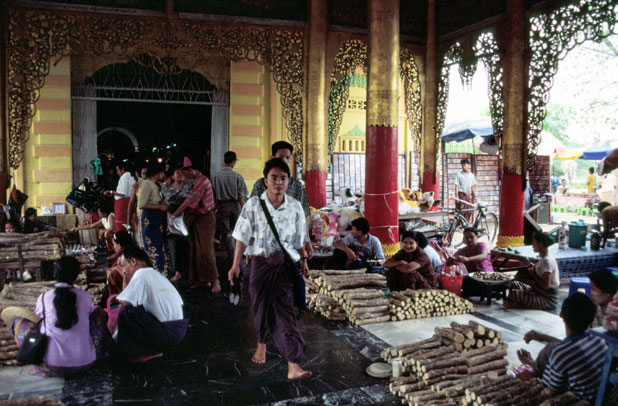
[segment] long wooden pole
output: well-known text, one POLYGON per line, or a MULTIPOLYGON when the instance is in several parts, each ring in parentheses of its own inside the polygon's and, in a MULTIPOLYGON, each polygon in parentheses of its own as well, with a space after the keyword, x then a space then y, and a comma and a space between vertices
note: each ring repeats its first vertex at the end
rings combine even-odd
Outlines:
POLYGON ((427 33, 425 59, 424 110, 422 147, 422 183, 421 187, 423 192, 434 192, 435 199, 439 199, 439 180, 440 174, 438 166, 439 160, 439 149, 440 145, 437 141, 436 134, 438 79, 435 7, 435 0, 428 0, 427 11, 427 33))

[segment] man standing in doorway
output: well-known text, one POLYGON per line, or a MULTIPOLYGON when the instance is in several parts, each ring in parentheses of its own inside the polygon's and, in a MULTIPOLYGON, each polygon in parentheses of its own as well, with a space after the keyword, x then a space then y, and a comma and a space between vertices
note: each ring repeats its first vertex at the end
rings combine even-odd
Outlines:
POLYGON ((306 237, 306 223, 301 203, 286 194, 291 170, 283 159, 274 158, 266 163, 263 173, 267 190, 259 196, 251 197, 243 208, 232 235, 237 240, 233 264, 228 273, 228 278, 231 283, 240 275, 240 261, 244 253, 252 256, 249 288, 252 304, 258 344, 257 349, 252 359, 253 363, 262 364, 266 362, 266 338, 271 337, 280 353, 288 361, 288 379, 299 379, 308 378, 313 374, 300 368, 299 363, 305 351, 305 342, 297 327, 294 312, 293 288, 295 278, 300 277, 288 262, 301 263, 302 274, 307 275, 308 269, 303 247, 306 237), (278 240, 273 232, 273 228, 278 232, 278 240), (269 216, 274 226, 269 225, 269 216))
POLYGON ((185 157, 183 163, 182 171, 185 178, 193 180, 193 186, 190 194, 182 204, 171 216, 176 217, 180 216, 189 208, 194 210, 185 218, 189 230, 191 243, 190 250, 190 279, 195 282, 192 288, 204 286, 212 286, 212 292, 216 293, 221 291, 214 247, 214 239, 216 224, 214 197, 212 186, 210 180, 194 168, 189 158, 185 157))
MULTIPOLYGON (((290 176, 286 193, 289 196, 297 200, 301 203, 306 219, 308 219, 311 213, 304 185, 297 178, 290 176)), ((291 158, 293 154, 293 146, 289 143, 285 141, 278 141, 271 145, 272 158, 279 158, 285 161, 289 168, 291 158)), ((265 179, 261 178, 255 182, 251 195, 251 197, 260 196, 266 191, 265 179)), ((310 239, 308 238, 309 234, 307 229, 307 237, 305 245, 306 254, 307 254, 309 258, 313 257, 314 251, 310 239)))
MULTIPOLYGON (((455 196, 460 200, 471 203, 477 203, 476 190, 476 185, 477 183, 474 175, 470 170, 470 162, 467 158, 460 161, 462 170, 457 173, 455 179, 455 196)), ((457 201, 456 206, 469 223, 473 220, 473 206, 462 202, 457 201)))
POLYGON ((243 176, 233 170, 238 158, 234 151, 229 151, 224 154, 224 165, 223 169, 217 172, 213 178, 213 187, 215 196, 216 206, 217 229, 219 232, 220 243, 225 247, 228 262, 227 267, 231 267, 233 259, 235 244, 231 235, 234 228, 242 207, 248 194, 247 188, 243 176))
POLYGON ((115 192, 110 190, 105 192, 105 196, 114 196, 114 211, 115 219, 113 231, 114 233, 121 230, 125 230, 125 224, 128 224, 128 213, 129 199, 133 185, 134 185, 135 181, 131 175, 130 171, 127 170, 128 166, 126 162, 121 161, 116 164, 115 170, 119 177, 118 185, 115 192))

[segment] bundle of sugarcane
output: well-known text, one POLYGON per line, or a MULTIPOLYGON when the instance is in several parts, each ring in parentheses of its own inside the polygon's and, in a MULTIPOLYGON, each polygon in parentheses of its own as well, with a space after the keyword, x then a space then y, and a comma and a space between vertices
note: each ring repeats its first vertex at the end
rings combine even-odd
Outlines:
POLYGON ((472 303, 446 290, 422 289, 417 290, 407 289, 408 290, 397 292, 392 292, 389 306, 391 314, 391 321, 419 318, 432 317, 468 313, 474 311, 472 303))
POLYGON ((513 377, 502 377, 495 380, 484 382, 474 385, 470 385, 464 390, 465 395, 461 400, 461 405, 466 406, 516 406, 523 405, 558 406, 583 406, 590 404, 585 401, 581 401, 571 392, 562 393, 558 394, 553 388, 543 386, 541 382, 537 380, 523 381, 513 377))
POLYGON ((506 350, 506 344, 503 339, 501 331, 496 331, 486 327, 474 321, 470 320, 467 325, 460 324, 456 322, 452 322, 449 328, 436 329, 436 333, 440 335, 444 345, 452 346, 457 352, 466 352, 474 349, 478 349, 484 347, 493 347, 502 350, 506 350))
POLYGON ((341 305, 333 297, 326 295, 312 293, 307 295, 308 303, 308 307, 313 310, 317 313, 321 315, 330 320, 346 320, 346 314, 341 305))
MULTIPOLYGON (((5 326, 0 328, 0 367, 7 366, 11 366, 18 365, 18 363, 15 359, 16 355, 17 355, 18 347, 15 340, 10 333, 9 329, 5 326)), ((1 322, 0 320, 0 324, 4 324, 1 322)))
POLYGON ((49 395, 33 397, 26 398, 22 398, 0 401, 0 406, 60 406, 63 404, 60 402, 55 400, 53 396, 49 395))
MULTIPOLYGON (((320 287, 320 293, 327 294, 344 289, 360 288, 369 287, 384 288, 387 286, 385 277, 378 274, 370 274, 364 273, 359 273, 357 269, 357 273, 345 274, 331 274, 326 272, 334 272, 332 271, 324 271, 321 276, 315 279, 316 284, 320 287)), ((349 271, 338 271, 341 272, 351 272, 349 271)))
POLYGON ((33 308, 35 307, 38 296, 43 293, 54 288, 55 281, 47 281, 45 282, 21 283, 14 283, 6 284, 0 294, 0 311, 4 308, 10 306, 19 306, 33 308))
POLYGON ((58 259, 63 256, 65 251, 66 233, 58 232, 43 232, 39 233, 26 234, 12 233, 4 233, 0 234, 0 266, 7 268, 36 267, 40 266, 40 261, 53 261, 58 259))
POLYGON ((317 293, 311 297, 312 308, 319 313, 332 320, 341 320, 343 313, 348 320, 358 325, 382 322, 390 320, 388 305, 388 300, 379 288, 386 287, 386 277, 376 274, 367 274, 363 268, 359 270, 336 270, 310 271, 307 280, 311 282, 313 291, 317 288, 317 293))

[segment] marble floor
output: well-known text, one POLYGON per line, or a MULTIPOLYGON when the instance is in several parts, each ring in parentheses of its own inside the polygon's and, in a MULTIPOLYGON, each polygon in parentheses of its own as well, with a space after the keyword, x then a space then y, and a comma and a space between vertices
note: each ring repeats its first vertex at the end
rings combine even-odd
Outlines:
MULTIPOLYGON (((338 322, 330 322, 312 313, 303 313, 298 323, 308 347, 303 366, 313 372, 313 378, 298 382, 289 382, 286 377, 286 362, 269 343, 266 365, 255 365, 249 361, 256 343, 246 294, 239 306, 232 306, 224 296, 215 296, 206 291, 186 290, 181 291, 190 308, 191 322, 188 335, 178 349, 158 360, 142 365, 104 361, 85 374, 65 379, 45 379, 28 375, 29 367, 0 368, 0 400, 50 394, 66 405, 331 405, 395 405, 400 403, 388 392, 385 381, 367 376, 365 369, 372 362, 378 360, 380 351, 387 346, 413 342, 431 336, 435 326, 446 326, 452 321, 465 322, 472 319, 503 332, 503 337, 509 344, 508 354, 511 366, 517 366, 516 350, 522 346, 535 355, 542 347, 540 343, 524 344, 522 336, 530 328, 560 337, 564 337, 563 324, 556 314, 540 311, 503 309, 498 299, 490 305, 476 304, 474 314, 383 323, 360 327, 338 322)), ((566 296, 566 287, 562 287, 560 296, 566 296)))

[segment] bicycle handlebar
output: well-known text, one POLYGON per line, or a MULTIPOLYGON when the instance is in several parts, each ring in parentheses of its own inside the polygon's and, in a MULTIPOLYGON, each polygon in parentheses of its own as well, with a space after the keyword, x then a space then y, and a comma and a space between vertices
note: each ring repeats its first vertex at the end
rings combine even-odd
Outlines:
POLYGON ((457 198, 453 196, 450 196, 453 200, 461 202, 473 207, 474 208, 478 207, 482 208, 486 208, 486 205, 481 202, 473 203, 457 198))

